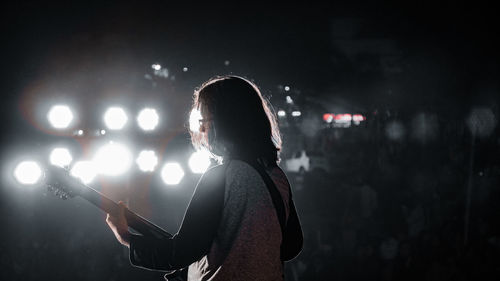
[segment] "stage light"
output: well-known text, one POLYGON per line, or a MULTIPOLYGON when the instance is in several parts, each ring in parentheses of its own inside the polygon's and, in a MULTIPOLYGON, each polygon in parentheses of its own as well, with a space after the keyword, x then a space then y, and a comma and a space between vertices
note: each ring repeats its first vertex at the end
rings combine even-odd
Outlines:
POLYGON ((159 122, 159 118, 157 113, 155 109, 149 108, 145 108, 140 111, 140 112, 137 117, 137 121, 139 125, 142 129, 146 131, 150 131, 155 129, 159 122))
POLYGON ((279 110, 277 113, 279 117, 285 117, 286 116, 286 112, 283 110, 279 110))
POLYGON ((366 120, 366 119, 363 115, 359 114, 356 114, 352 115, 352 121, 357 122, 359 124, 361 122, 366 120))
POLYGON ((49 158, 51 164, 54 165, 62 167, 70 166, 69 165, 72 161, 72 157, 68 149, 64 148, 56 148, 52 150, 52 151, 49 158))
POLYGON ((285 91, 289 91, 290 89, 290 87, 289 86, 285 86, 284 89, 285 91))
POLYGON ((122 108, 116 107, 111 107, 105 112, 104 119, 106 125, 109 129, 114 130, 119 130, 123 128, 127 122, 128 118, 125 112, 122 108))
POLYGON ((157 71, 161 69, 161 65, 159 64, 152 64, 152 69, 153 69, 157 71))
POLYGON ((207 170, 211 163, 210 158, 208 152, 204 150, 200 150, 193 153, 189 159, 188 164, 193 173, 201 174, 205 172, 207 170))
POLYGON ((97 168, 97 173, 110 176, 117 176, 122 174, 126 172, 130 167, 132 163, 132 155, 129 149, 123 145, 114 142, 110 142, 99 149, 96 154, 93 160, 97 168))
POLYGON ((301 116, 301 112, 299 111, 293 111, 292 114, 293 117, 297 117, 301 116))
POLYGON ((96 170, 93 162, 89 161, 79 161, 75 163, 70 172, 71 175, 75 177, 80 179, 83 183, 87 184, 93 181, 93 180, 96 176, 96 170))
POLYGON ((202 118, 200 111, 196 109, 193 109, 190 114, 189 122, 190 126, 190 130, 194 132, 198 132, 200 128, 200 121, 202 118))
POLYGON ((63 129, 68 127, 72 121, 73 119, 73 114, 69 107, 65 105, 54 105, 50 110, 47 116, 48 119, 50 123, 54 128, 59 129, 63 129))
POLYGON ((183 72, 187 72, 188 71, 188 67, 183 67, 183 72))
POLYGON ((163 167, 161 173, 162 180, 163 180, 165 184, 170 185, 175 185, 179 183, 181 181, 185 174, 182 168, 179 164, 174 162, 169 162, 171 163, 166 163, 163 167))
POLYGON ((84 133, 84 131, 82 130, 78 130, 77 133, 77 135, 82 136, 84 133))
POLYGON ((36 162, 32 161, 23 161, 17 165, 14 171, 14 176, 19 183, 27 185, 31 185, 35 184, 39 181, 42 176, 42 171, 40 167, 36 162))
POLYGON ((158 163, 158 158, 153 150, 142 150, 136 160, 136 162, 140 170, 146 172, 153 172, 158 163))
POLYGON ((101 131, 100 129, 100 134, 103 135, 107 134, 106 133, 106 132, 103 128, 101 131))
POLYGON ((323 115, 323 120, 328 123, 330 123, 334 120, 335 116, 335 115, 330 113, 326 113, 324 114, 323 115))
POLYGON ((291 104, 293 103, 293 101, 291 97, 290 96, 286 96, 286 103, 291 104))

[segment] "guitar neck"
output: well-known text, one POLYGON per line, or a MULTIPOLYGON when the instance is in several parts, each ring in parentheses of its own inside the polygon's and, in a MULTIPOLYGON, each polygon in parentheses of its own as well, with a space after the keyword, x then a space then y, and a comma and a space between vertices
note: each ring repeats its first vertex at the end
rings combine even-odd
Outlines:
MULTIPOLYGON (((163 229, 137 214, 133 212, 128 209, 125 209, 125 215, 128 224, 130 228, 141 234, 145 236, 152 236, 158 238, 169 238, 173 236, 165 231, 163 229)), ((117 203, 107 197, 103 194, 96 190, 82 183, 79 183, 80 187, 80 191, 79 195, 91 203, 105 212, 113 216, 117 216, 119 211, 119 207, 117 203)))

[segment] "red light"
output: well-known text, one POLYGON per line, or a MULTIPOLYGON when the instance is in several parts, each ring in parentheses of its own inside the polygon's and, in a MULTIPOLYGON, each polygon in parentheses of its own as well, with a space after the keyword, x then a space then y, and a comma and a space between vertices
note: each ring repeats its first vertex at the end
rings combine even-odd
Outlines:
POLYGON ((362 116, 364 115, 359 114, 355 114, 354 116, 353 114, 352 120, 356 122, 360 122, 366 120, 366 117, 362 116))
POLYGON ((323 120, 328 123, 330 123, 334 120, 335 116, 335 114, 328 113, 324 113, 326 114, 323 114, 323 120))
POLYGON ((352 115, 350 114, 337 114, 335 117, 335 119, 336 121, 347 122, 352 120, 352 115))

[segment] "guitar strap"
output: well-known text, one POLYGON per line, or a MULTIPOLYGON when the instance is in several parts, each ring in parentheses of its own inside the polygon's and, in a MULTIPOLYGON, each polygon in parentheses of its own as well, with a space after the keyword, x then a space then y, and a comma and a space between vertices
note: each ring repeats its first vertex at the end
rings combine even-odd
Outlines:
POLYGON ((264 181, 271 196, 274 206, 276 210, 280 225, 283 237, 285 231, 286 223, 286 219, 285 206, 280 193, 276 186, 262 165, 255 161, 246 162, 253 167, 260 175, 264 181))
MULTIPOLYGON (((280 193, 276 186, 269 175, 267 173, 262 165, 255 160, 251 161, 242 159, 241 160, 247 163, 255 169, 259 173, 265 184, 271 196, 273 204, 276 210, 282 234, 284 236, 286 224, 286 219, 285 206, 280 193)), ((164 275, 165 280, 174 281, 182 281, 187 280, 187 275, 188 267, 186 267, 169 274, 164 275)), ((290 193, 290 203, 291 201, 291 191, 290 193)))

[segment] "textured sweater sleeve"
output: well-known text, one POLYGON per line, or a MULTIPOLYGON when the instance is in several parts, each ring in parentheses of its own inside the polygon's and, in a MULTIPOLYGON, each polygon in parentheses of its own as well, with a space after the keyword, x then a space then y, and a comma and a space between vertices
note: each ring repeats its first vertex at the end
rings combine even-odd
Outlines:
POLYGON ((208 252, 217 231, 219 223, 221 219, 224 201, 225 165, 221 165, 213 168, 206 172, 199 181, 186 211, 180 228, 177 234, 170 238, 160 239, 136 235, 132 235, 130 242, 130 261, 132 265, 148 269, 159 270, 173 270, 182 268, 199 259, 208 252))

